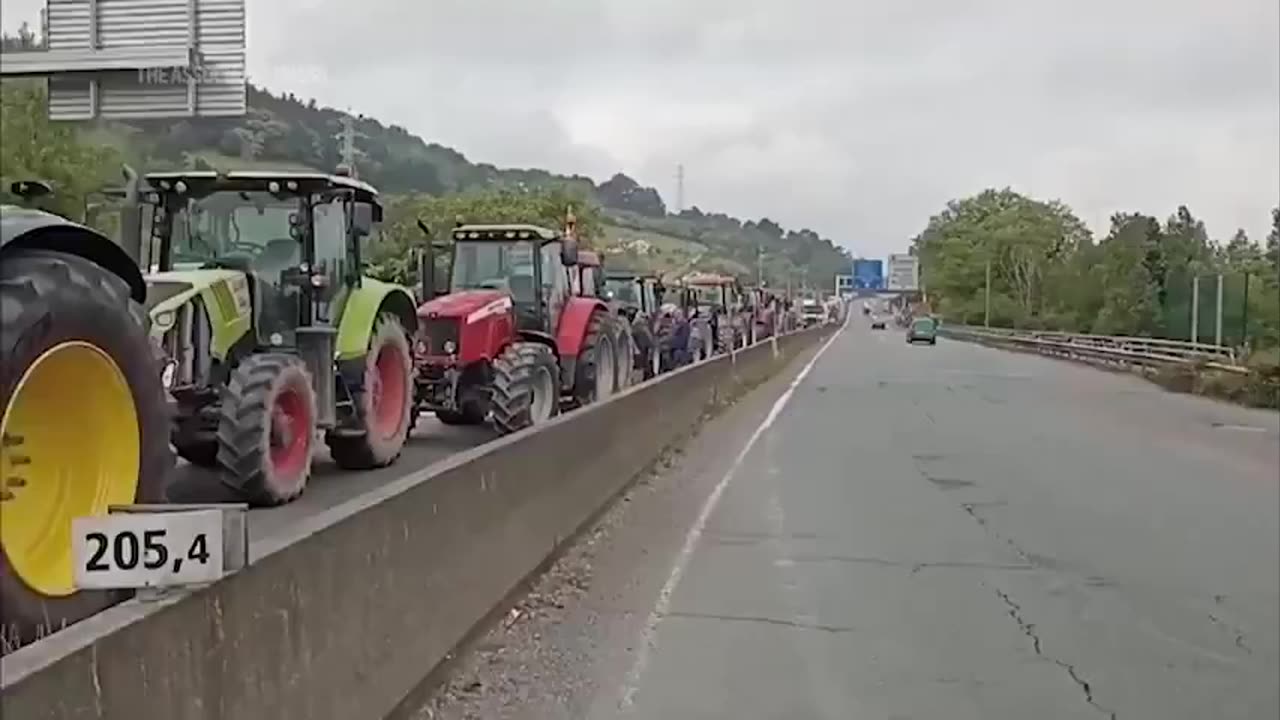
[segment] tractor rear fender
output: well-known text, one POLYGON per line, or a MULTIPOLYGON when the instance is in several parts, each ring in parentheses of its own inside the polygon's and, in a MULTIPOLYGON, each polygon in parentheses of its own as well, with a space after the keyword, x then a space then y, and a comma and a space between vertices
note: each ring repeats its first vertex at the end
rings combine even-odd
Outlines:
POLYGON ((540 343, 547 346, 553 353, 559 356, 560 352, 557 346, 557 341, 555 337, 547 333, 533 330, 520 330, 518 334, 521 340, 540 343))
POLYGON ((7 256, 15 251, 41 249, 61 252, 87 259, 120 277, 129 286, 133 299, 140 303, 145 302, 146 288, 141 272, 126 252, 110 239, 93 229, 47 212, 5 205, 4 222, 0 224, 0 253, 7 256))
POLYGON ((564 306, 556 332, 556 344, 562 357, 576 357, 580 352, 582 343, 585 337, 588 323, 592 314, 597 311, 608 313, 608 308, 604 302, 596 298, 580 297, 570 297, 564 306))
POLYGON ((401 286, 365 277, 361 279, 361 285, 351 290, 342 307, 336 342, 337 361, 342 361, 362 357, 367 351, 376 320, 380 313, 389 312, 396 316, 410 336, 417 330, 416 306, 411 292, 401 286))
MULTIPOLYGON (((576 362, 576 356, 563 354, 563 347, 559 346, 557 337, 545 332, 533 330, 518 330, 519 340, 530 342, 535 342, 547 346, 555 356, 559 368, 561 389, 567 392, 572 389, 574 382, 576 362)), ((564 327, 563 315, 560 328, 564 327)))

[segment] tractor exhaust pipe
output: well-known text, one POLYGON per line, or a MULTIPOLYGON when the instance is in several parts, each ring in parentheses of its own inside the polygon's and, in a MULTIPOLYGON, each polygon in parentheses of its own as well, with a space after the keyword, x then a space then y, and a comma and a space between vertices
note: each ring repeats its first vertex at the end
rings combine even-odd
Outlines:
POLYGON ((142 207, 139 188, 140 184, 139 174, 129 166, 124 164, 122 171, 125 179, 124 194, 124 202, 120 210, 120 245, 133 261, 136 266, 142 262, 142 207))
POLYGON ((436 295, 435 278, 435 263, 433 241, 430 228, 419 218, 416 224, 426 237, 426 242, 418 254, 418 274, 421 287, 421 302, 431 301, 436 295))

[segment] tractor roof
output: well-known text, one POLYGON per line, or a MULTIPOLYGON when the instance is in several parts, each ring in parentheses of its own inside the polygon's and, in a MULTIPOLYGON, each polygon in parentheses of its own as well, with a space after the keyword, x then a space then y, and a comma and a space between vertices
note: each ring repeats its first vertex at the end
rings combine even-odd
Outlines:
POLYGON ((624 280, 656 280, 660 279, 658 275, 652 272, 639 270, 615 269, 611 269, 606 271, 605 275, 607 279, 624 280))
POLYGON ((452 232, 453 240, 487 241, 538 240, 542 242, 548 242, 558 240, 562 237, 560 233, 546 228, 529 224, 471 224, 455 227, 452 232))
POLYGON ((737 282, 733 277, 710 273, 693 273, 684 278, 685 283, 693 285, 728 285, 737 282))
POLYGON ((229 172, 203 171, 168 171, 145 174, 146 183, 152 188, 164 190, 180 181, 186 183, 192 195, 202 195, 217 191, 249 191, 260 190, 273 181, 283 184, 289 190, 302 193, 310 193, 342 188, 356 190, 358 199, 370 202, 377 202, 378 192, 372 185, 348 176, 311 172, 275 171, 233 171, 229 172))

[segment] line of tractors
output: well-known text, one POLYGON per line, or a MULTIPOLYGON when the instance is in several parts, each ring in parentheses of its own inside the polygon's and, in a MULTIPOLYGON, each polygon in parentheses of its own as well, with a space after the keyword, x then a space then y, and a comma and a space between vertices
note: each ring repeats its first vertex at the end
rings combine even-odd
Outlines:
POLYGON ((121 599, 118 593, 78 592, 73 584, 71 519, 105 513, 110 505, 164 501, 175 453, 193 465, 217 469, 217 479, 253 506, 285 504, 304 491, 320 439, 339 468, 373 469, 394 463, 422 410, 449 424, 490 424, 500 433, 513 432, 614 394, 633 382, 738 347, 784 327, 760 290, 744 290, 729 276, 697 275, 667 284, 651 274, 605 272, 599 254, 580 248, 572 212, 558 230, 530 225, 457 224, 442 245, 422 222, 427 241, 417 260, 421 288, 402 287, 362 274, 367 241, 383 218, 377 190, 347 174, 201 171, 137 174, 126 167, 124 188, 109 192, 119 203, 119 236, 116 241, 83 224, 31 207, 54 190, 43 182, 17 182, 10 191, 24 200, 0 212, 0 387, 4 409, 0 452, 0 587, 4 645, 14 646, 87 616, 121 599), (450 252, 446 283, 437 282, 440 249, 450 252))

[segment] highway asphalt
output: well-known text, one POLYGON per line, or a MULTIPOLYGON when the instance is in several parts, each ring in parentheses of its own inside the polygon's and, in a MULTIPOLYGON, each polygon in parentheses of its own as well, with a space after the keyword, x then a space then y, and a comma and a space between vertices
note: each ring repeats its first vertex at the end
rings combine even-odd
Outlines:
POLYGON ((942 339, 937 346, 907 346, 900 331, 871 331, 856 316, 779 405, 806 358, 711 423, 664 471, 637 484, 541 578, 507 615, 440 677, 436 693, 412 718, 545 718, 938 720, 1122 719, 1275 719, 1280 710, 1280 415, 1167 392, 1135 377, 942 339))
MULTIPOLYGON (((289 504, 272 508, 258 508, 250 510, 248 528, 251 542, 266 538, 301 520, 458 452, 481 444, 497 436, 488 426, 446 426, 429 414, 421 416, 400 458, 388 467, 366 472, 343 471, 334 466, 321 442, 313 464, 313 474, 303 494, 289 504)), ((220 482, 215 471, 202 469, 180 461, 169 491, 170 500, 181 502, 236 502, 241 500, 220 482)))

